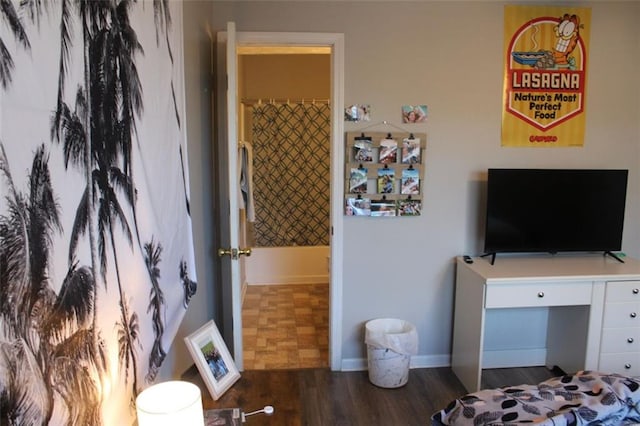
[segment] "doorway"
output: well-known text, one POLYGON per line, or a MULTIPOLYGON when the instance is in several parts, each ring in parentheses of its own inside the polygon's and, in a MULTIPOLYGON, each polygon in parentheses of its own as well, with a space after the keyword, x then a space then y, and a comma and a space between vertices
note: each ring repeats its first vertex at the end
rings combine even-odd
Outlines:
POLYGON ((217 34, 217 71, 216 86, 221 96, 217 96, 218 138, 218 153, 220 218, 219 225, 220 237, 219 246, 222 322, 222 330, 227 344, 231 346, 238 369, 243 370, 241 289, 240 264, 246 251, 239 249, 238 189, 237 146, 239 139, 238 111, 237 56, 238 48, 256 46, 271 46, 278 49, 284 46, 301 47, 328 47, 331 51, 331 180, 329 283, 329 357, 331 370, 342 370, 342 311, 343 235, 344 209, 343 205, 344 171, 344 35, 336 33, 286 33, 236 32, 234 22, 228 22, 226 31, 217 34))
POLYGON ((238 45, 238 116, 240 157, 254 165, 249 174, 251 192, 243 193, 245 209, 240 216, 240 246, 252 246, 253 256, 241 260, 242 300, 243 363, 245 370, 328 367, 329 274, 331 181, 331 50, 327 47, 238 45))

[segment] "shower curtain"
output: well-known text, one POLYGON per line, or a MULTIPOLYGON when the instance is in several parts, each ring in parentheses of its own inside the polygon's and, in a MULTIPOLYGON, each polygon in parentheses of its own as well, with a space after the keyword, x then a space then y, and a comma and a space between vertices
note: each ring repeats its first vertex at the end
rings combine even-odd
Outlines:
POLYGON ((254 176, 255 220, 254 224, 255 246, 261 247, 310 246, 329 245, 330 173, 330 105, 326 103, 256 103, 252 109, 252 141, 254 164, 254 176))
POLYGON ((181 2, 66 0, 28 1, 0 1, 0 425, 132 425, 135 420, 135 395, 161 377, 160 370, 197 286, 190 214, 185 125, 181 2))

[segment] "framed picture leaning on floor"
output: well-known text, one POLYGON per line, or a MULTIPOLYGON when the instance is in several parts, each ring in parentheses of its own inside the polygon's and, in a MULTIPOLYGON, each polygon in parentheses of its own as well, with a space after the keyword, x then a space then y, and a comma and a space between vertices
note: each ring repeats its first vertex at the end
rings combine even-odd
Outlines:
POLYGON ((184 338, 185 342, 199 372, 213 399, 217 400, 240 378, 240 374, 220 334, 214 321, 212 320, 205 324, 193 333, 184 338))

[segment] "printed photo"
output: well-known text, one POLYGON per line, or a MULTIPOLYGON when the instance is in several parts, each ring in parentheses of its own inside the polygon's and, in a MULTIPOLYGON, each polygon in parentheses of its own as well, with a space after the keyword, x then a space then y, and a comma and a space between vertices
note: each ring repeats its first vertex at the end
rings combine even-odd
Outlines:
POLYGON ((402 151, 402 163, 407 164, 416 164, 421 162, 421 153, 420 138, 406 138, 403 140, 402 151))
POLYGON ((372 142, 371 138, 356 138, 353 148, 354 150, 354 161, 359 162, 373 162, 373 155, 372 142))
POLYGON ((402 108, 402 113, 403 123, 421 123, 426 122, 427 118, 427 105, 403 105, 402 108))
POLYGON ((407 169, 402 171, 401 186, 401 194, 408 194, 410 195, 415 194, 419 194, 419 171, 416 169, 407 169))
POLYGON ((421 200, 412 200, 409 199, 405 200, 398 200, 398 216, 419 216, 421 213, 421 200))
POLYGON ((371 210, 370 199, 366 198, 347 198, 345 205, 345 215, 350 216, 371 216, 371 210))
POLYGON ((219 351, 215 347, 213 342, 209 342, 201 348, 202 353, 213 375, 216 380, 221 380, 229 371, 219 351))
POLYGON ((380 142, 379 159, 379 163, 386 164, 391 164, 397 162, 397 158, 398 144, 396 140, 390 139, 384 139, 380 142))
POLYGON ((366 168, 351 168, 350 174, 349 185, 349 193, 367 193, 367 176, 368 172, 366 168))
POLYGON ((371 217, 391 217, 396 216, 396 205, 395 201, 391 200, 375 200, 371 202, 371 217))
POLYGON ((378 193, 389 194, 394 193, 395 187, 394 183, 395 175, 395 171, 392 169, 383 168, 385 169, 378 169, 377 190, 378 193))
POLYGON ((360 104, 355 104, 345 108, 345 121, 353 122, 366 121, 370 121, 370 105, 360 104))

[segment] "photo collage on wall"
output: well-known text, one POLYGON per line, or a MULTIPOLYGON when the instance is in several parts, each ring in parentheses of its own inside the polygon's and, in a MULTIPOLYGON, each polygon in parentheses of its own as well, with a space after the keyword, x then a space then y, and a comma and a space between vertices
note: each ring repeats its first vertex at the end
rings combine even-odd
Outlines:
MULTIPOLYGON (((400 117, 403 124, 426 123, 427 121, 428 108, 426 104, 421 104, 413 105, 407 104, 400 107, 400 117)), ((367 104, 352 104, 344 108, 344 122, 367 122, 371 121, 372 113, 371 105, 367 104)))
POLYGON ((421 196, 421 175, 422 152, 421 139, 416 137, 412 134, 408 137, 403 137, 400 142, 390 134, 375 141, 370 137, 363 134, 352 138, 349 149, 350 162, 347 192, 354 196, 347 196, 345 200, 345 216, 368 216, 377 217, 400 216, 417 216, 421 214, 422 205, 421 196))

